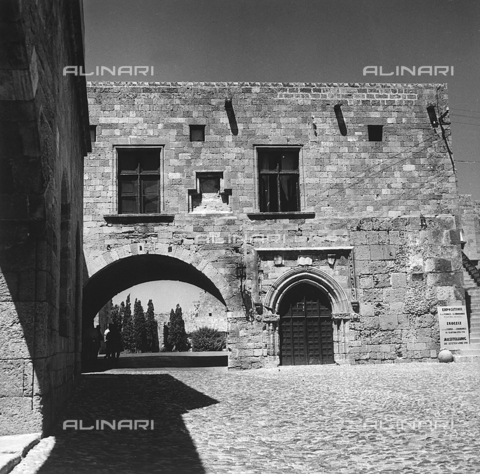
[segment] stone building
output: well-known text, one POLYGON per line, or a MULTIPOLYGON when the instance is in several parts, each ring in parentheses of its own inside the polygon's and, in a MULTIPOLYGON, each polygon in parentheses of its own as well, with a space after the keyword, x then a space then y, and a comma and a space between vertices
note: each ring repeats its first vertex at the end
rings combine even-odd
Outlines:
POLYGON ((229 368, 245 368, 292 364, 391 362, 435 359, 440 348, 437 305, 463 304, 464 298, 458 197, 450 147, 446 85, 436 84, 190 83, 100 83, 89 84, 90 120, 97 138, 85 164, 84 249, 89 278, 84 289, 84 324, 88 324, 104 303, 118 292, 142 282, 165 279, 183 281, 198 286, 222 302, 228 327, 229 368))
POLYGON ((0 418, 0 435, 46 431, 64 406, 76 376, 80 373, 81 339, 81 311, 83 267, 82 241, 83 237, 83 159, 90 150, 90 142, 85 78, 62 75, 63 68, 68 65, 84 66, 82 5, 80 1, 56 2, 6 0, 1 2, 0 25, 3 39, 0 43, 1 69, 0 108, 0 418))

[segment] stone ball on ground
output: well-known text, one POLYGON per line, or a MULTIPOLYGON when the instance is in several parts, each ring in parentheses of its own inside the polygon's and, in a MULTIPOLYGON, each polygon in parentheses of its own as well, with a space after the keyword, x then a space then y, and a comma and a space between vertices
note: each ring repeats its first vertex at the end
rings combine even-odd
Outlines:
POLYGON ((438 357, 439 362, 448 363, 453 361, 453 354, 448 350, 444 349, 439 352, 438 357))

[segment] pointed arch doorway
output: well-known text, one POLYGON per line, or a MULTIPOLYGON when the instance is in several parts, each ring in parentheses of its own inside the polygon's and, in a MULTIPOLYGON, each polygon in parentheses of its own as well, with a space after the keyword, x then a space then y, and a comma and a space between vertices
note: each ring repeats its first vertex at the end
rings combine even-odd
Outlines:
POLYGON ((281 300, 279 307, 280 323, 280 365, 306 365, 329 364, 335 363, 334 358, 333 324, 332 319, 332 309, 329 297, 317 286, 306 282, 302 282, 292 286, 285 294, 281 300))

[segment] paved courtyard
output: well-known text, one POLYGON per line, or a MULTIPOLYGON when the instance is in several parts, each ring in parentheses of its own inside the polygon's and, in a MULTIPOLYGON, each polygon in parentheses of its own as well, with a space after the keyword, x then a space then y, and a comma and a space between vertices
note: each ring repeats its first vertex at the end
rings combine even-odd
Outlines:
POLYGON ((223 370, 164 370, 117 369, 101 373, 83 375, 64 420, 82 420, 84 427, 94 426, 96 421, 153 420, 153 430, 115 430, 111 428, 86 430, 62 429, 61 422, 51 437, 44 438, 13 471, 13 473, 173 473, 273 473, 480 473, 480 367, 479 363, 445 364, 425 363, 416 364, 290 367, 234 372, 223 370))

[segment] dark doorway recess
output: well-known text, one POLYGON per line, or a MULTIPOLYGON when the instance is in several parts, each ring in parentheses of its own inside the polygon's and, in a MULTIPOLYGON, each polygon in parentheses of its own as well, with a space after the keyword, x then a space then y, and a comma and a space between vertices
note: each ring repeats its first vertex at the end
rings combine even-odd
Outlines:
POLYGON ((328 296, 315 286, 307 283, 301 283, 288 290, 280 305, 280 339, 281 365, 306 365, 329 364, 334 363, 333 327, 331 306, 328 296))

